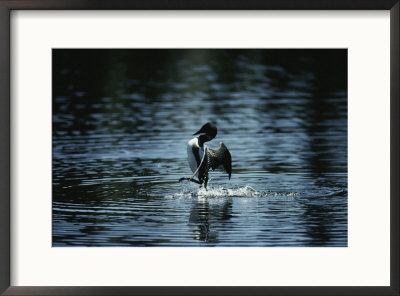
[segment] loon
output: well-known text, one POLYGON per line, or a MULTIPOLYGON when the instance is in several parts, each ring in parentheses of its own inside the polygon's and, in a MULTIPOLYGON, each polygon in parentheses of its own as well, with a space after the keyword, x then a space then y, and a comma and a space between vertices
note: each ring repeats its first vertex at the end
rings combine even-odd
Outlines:
POLYGON ((189 141, 187 146, 188 162, 193 174, 190 178, 182 178, 178 181, 188 180, 203 185, 206 189, 209 178, 208 175, 209 169, 213 170, 221 166, 222 166, 228 175, 229 179, 231 178, 232 165, 231 164, 231 155, 224 143, 220 142, 218 148, 214 149, 208 147, 203 143, 210 141, 216 137, 217 133, 217 128, 214 123, 208 122, 202 126, 202 128, 192 135, 200 135, 194 138, 189 141), (193 178, 197 176, 198 180, 193 178))

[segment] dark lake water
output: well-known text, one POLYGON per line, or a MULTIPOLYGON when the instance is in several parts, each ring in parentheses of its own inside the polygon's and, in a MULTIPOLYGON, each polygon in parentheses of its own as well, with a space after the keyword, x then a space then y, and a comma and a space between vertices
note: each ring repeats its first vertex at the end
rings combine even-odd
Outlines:
POLYGON ((271 247, 348 246, 347 147, 347 50, 63 50, 53 50, 53 223, 53 246, 254 246, 271 247), (207 191, 193 183, 177 181, 182 177, 190 177, 191 173, 187 160, 186 146, 193 134, 207 121, 217 122, 218 136, 207 146, 216 147, 222 140, 232 154, 233 168, 231 181, 223 171, 212 171, 207 191))

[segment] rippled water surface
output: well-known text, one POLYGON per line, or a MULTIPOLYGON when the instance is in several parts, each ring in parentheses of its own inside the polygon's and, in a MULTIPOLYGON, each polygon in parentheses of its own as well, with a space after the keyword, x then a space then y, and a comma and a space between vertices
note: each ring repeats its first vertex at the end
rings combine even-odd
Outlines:
POLYGON ((347 246, 347 50, 64 50, 56 49, 53 55, 53 246, 279 246, 347 246), (216 147, 222 140, 232 153, 233 169, 231 181, 223 171, 212 172, 207 191, 193 183, 177 181, 182 177, 190 177, 191 171, 187 163, 186 146, 193 134, 207 121, 217 122, 218 136, 207 146, 216 147))

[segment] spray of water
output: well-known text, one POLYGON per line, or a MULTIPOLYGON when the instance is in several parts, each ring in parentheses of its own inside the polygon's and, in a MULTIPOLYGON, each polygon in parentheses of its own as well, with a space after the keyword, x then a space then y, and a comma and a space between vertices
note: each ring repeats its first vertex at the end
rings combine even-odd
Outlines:
POLYGON ((240 187, 240 186, 230 188, 218 187, 210 187, 206 189, 202 187, 195 186, 188 184, 189 185, 184 185, 182 189, 172 194, 165 196, 171 198, 210 197, 209 198, 234 197, 249 197, 253 198, 268 197, 278 197, 280 196, 285 197, 298 195, 298 192, 282 192, 262 191, 258 191, 250 186, 248 185, 240 187))

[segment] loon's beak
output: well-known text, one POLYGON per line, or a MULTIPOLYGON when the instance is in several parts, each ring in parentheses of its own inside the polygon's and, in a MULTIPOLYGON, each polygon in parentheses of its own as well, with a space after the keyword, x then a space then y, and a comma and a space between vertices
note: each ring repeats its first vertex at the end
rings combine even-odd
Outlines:
POLYGON ((193 135, 197 135, 201 133, 204 133, 201 128, 200 130, 193 134, 193 135))

